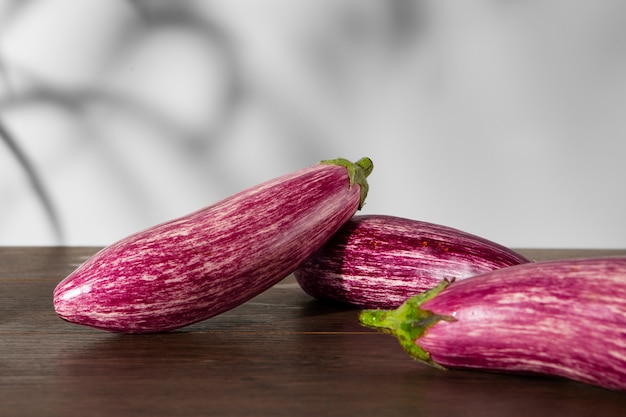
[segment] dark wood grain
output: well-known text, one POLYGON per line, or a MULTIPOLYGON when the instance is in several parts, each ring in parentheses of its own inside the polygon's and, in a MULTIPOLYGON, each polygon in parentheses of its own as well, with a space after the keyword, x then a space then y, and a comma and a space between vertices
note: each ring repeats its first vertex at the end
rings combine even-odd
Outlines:
MULTIPOLYGON (((410 360, 392 337, 360 327, 356 320, 358 311, 349 307, 318 302, 305 295, 291 276, 248 303, 222 315, 172 333, 135 336, 119 335, 70 324, 58 319, 53 310, 51 293, 55 285, 97 249, 93 248, 51 248, 0 248, 0 416, 221 416, 508 416, 538 417, 545 416, 622 416, 626 410, 626 394, 559 379, 533 376, 519 376, 466 371, 440 371, 410 360)), ((625 251, 539 250, 519 250, 535 260, 581 256, 626 255, 625 251)))

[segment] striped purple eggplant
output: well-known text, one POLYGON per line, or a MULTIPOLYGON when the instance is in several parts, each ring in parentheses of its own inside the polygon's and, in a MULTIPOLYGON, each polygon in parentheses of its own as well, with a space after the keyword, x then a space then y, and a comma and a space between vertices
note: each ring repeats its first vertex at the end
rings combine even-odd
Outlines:
POLYGON ((382 215, 355 216, 344 225, 334 237, 295 271, 294 275, 304 291, 315 298, 345 302, 364 308, 390 308, 398 306, 409 297, 434 287, 443 279, 462 279, 499 268, 531 262, 514 251, 494 242, 450 227, 398 217, 382 215))
POLYGON ((150 228, 127 237, 98 252, 57 285, 54 291, 54 307, 59 317, 70 322, 123 333, 145 333, 169 331, 206 319, 236 307, 267 289, 291 273, 310 255, 319 248, 362 206, 368 190, 366 178, 374 168, 369 157, 354 163, 341 159, 326 161, 274 179, 238 193, 215 204, 185 216, 150 228))
POLYGON ((536 262, 497 270, 450 284, 446 280, 433 289, 409 299, 396 310, 375 309, 362 311, 359 319, 361 324, 396 336, 405 350, 416 359, 445 368, 470 368, 491 371, 530 373, 562 377, 611 389, 626 390, 626 257, 606 257, 536 262))

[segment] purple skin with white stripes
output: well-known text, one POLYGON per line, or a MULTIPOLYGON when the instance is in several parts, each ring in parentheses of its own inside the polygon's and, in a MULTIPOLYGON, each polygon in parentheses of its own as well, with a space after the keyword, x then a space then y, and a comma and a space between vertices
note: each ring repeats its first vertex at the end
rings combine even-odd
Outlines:
POLYGON ((445 278, 459 280, 496 269, 529 262, 526 258, 512 250, 494 242, 453 228, 421 221, 385 215, 357 215, 348 221, 332 239, 295 271, 294 275, 303 290, 314 298, 344 302, 364 308, 388 308, 397 307, 408 298, 434 287, 445 278))
POLYGON ((169 331, 206 319, 236 307, 267 289, 290 274, 309 256, 323 245, 362 205, 368 190, 366 179, 373 167, 371 160, 364 158, 355 163, 341 159, 325 161, 245 190, 215 204, 180 218, 153 227, 125 238, 98 252, 56 286, 53 299, 56 312, 62 319, 74 323, 121 333, 149 333, 169 331))
POLYGON ((434 289, 411 298, 396 310, 364 310, 359 317, 362 324, 396 336, 405 350, 414 358, 436 366, 448 368, 465 368, 516 373, 532 373, 562 377, 611 389, 626 390, 626 258, 616 257, 545 261, 505 268, 450 284, 444 281, 434 289))

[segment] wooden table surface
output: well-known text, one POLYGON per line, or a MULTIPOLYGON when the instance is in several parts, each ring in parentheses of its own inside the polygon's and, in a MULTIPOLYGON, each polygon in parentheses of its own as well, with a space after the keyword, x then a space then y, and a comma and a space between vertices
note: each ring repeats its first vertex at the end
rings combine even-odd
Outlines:
MULTIPOLYGON (((229 312, 172 333, 148 335, 120 335, 66 323, 57 317, 52 307, 52 291, 57 283, 98 249, 91 248, 45 247, 41 248, 0 248, 0 416, 236 416, 418 416, 593 417, 626 415, 626 392, 616 392, 555 378, 497 374, 473 371, 441 371, 413 361, 402 350, 393 337, 358 326, 356 309, 315 301, 302 292, 293 278, 289 277, 265 293, 229 312)), ((626 255, 626 251, 542 250, 519 250, 535 260, 583 256, 626 255)))

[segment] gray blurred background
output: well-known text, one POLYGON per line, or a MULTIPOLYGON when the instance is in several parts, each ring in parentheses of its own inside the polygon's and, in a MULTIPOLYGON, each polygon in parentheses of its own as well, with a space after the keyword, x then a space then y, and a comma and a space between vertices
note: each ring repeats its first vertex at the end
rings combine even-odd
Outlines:
POLYGON ((203 207, 242 189, 327 158, 371 156, 376 166, 370 178, 371 191, 362 214, 385 213, 448 225, 515 247, 626 248, 626 116, 626 2, 619 0, 457 0, 210 0, 206 1, 112 0, 0 0, 0 245, 106 245, 133 232, 203 207))

